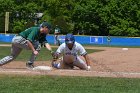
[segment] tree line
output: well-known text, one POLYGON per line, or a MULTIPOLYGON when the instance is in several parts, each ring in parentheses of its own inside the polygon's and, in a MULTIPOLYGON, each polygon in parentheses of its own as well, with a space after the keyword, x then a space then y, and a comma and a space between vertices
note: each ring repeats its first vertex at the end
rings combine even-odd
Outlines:
POLYGON ((56 24, 60 27, 62 35, 63 34, 67 34, 65 33, 71 32, 75 34, 93 35, 102 36, 110 35, 113 36, 131 36, 135 37, 140 36, 140 0, 0 0, 0 19, 1 23, 0 28, 0 32, 3 33, 4 31, 4 26, 5 20, 4 22, 5 16, 5 12, 10 12, 10 20, 9 33, 18 33, 24 30, 29 27, 33 26, 36 24, 34 23, 39 24, 44 21, 48 21, 52 25, 52 29, 51 34, 55 33, 53 32, 56 24), (44 15, 41 16, 37 16, 39 13, 44 15))

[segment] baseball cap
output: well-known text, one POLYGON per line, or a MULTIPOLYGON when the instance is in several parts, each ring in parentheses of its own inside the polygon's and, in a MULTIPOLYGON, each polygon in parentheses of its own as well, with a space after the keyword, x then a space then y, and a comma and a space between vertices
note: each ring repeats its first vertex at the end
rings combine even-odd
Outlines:
POLYGON ((48 22, 44 22, 39 26, 42 27, 46 27, 50 30, 51 30, 51 26, 48 22))

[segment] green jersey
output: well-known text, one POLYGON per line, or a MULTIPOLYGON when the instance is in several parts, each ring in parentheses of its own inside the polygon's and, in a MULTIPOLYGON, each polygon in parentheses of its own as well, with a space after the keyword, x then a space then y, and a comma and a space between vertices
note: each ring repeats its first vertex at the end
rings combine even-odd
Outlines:
POLYGON ((56 27, 55 29, 55 33, 60 33, 60 28, 56 27))
POLYGON ((19 34, 19 35, 28 40, 32 42, 37 41, 39 41, 41 43, 47 43, 46 36, 46 34, 41 34, 40 31, 40 27, 32 27, 30 28, 29 28, 24 31, 20 33, 19 34))

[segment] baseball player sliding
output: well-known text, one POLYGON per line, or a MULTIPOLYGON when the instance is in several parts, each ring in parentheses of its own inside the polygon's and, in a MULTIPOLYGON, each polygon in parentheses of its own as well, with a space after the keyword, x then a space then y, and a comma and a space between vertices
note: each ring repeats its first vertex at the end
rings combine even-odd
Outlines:
POLYGON ((50 24, 48 22, 44 22, 39 26, 41 27, 33 27, 29 28, 15 36, 12 40, 11 54, 10 55, 5 57, 0 60, 0 66, 1 66, 10 62, 16 58, 20 53, 22 50, 23 49, 27 49, 32 50, 32 52, 31 56, 29 60, 26 64, 26 65, 28 68, 32 68, 35 66, 33 65, 36 57, 39 53, 41 46, 42 43, 48 50, 52 51, 51 47, 47 41, 46 38, 46 36, 49 32, 51 28, 50 24))
POLYGON ((91 69, 90 62, 88 55, 86 51, 82 45, 75 41, 75 36, 74 38, 73 34, 67 34, 65 37, 65 42, 60 45, 56 51, 53 56, 54 58, 52 62, 52 67, 60 69, 67 69, 71 68, 70 69, 74 68, 74 66, 79 67, 81 69, 85 70, 89 70, 91 69), (62 58, 59 63, 56 62, 57 60, 61 55, 62 53, 62 58), (79 56, 78 57, 78 53, 82 56, 84 57, 85 61, 79 56))

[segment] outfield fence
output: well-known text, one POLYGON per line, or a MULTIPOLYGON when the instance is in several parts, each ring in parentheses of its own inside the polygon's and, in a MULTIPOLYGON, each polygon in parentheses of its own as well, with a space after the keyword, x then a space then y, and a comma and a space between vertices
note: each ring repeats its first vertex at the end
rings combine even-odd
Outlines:
MULTIPOLYGON (((137 37, 118 37, 110 36, 110 41, 107 40, 107 36, 81 36, 75 35, 75 37, 76 41, 82 44, 95 45, 95 44, 98 45, 108 45, 123 46, 140 46, 140 39, 139 37, 135 38, 137 37)), ((0 42, 11 42, 13 37, 16 35, 14 34, 0 34, 0 42)), ((55 40, 54 35, 49 35, 46 37, 47 39, 50 44, 54 44, 55 40)), ((62 44, 65 40, 65 35, 59 35, 59 39, 62 44)))

